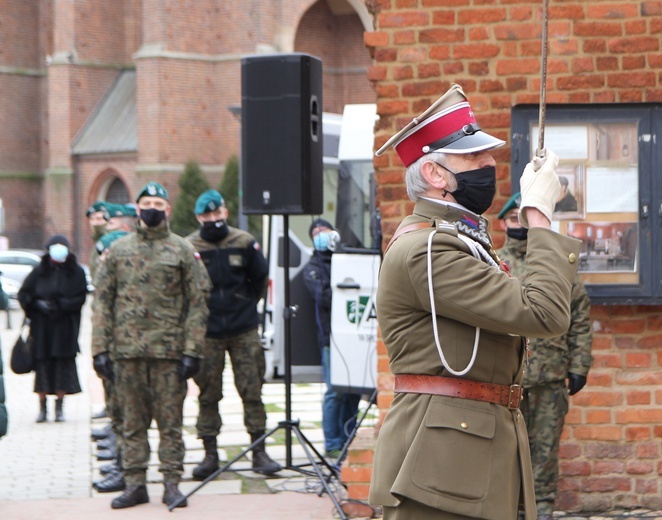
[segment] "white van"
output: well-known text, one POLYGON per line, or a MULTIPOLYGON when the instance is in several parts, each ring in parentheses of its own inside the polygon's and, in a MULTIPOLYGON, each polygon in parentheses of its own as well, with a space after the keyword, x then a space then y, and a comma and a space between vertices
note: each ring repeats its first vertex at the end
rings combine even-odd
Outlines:
POLYGON ((376 209, 373 160, 374 130, 377 109, 374 104, 346 105, 342 115, 323 113, 324 159, 323 186, 323 213, 319 215, 297 215, 265 217, 265 253, 268 257, 270 272, 269 292, 264 301, 264 334, 267 364, 267 381, 278 381, 284 379, 288 363, 292 382, 318 382, 323 381, 319 348, 317 344, 314 304, 303 283, 303 269, 313 253, 308 231, 313 219, 320 217, 334 224, 341 237, 341 247, 332 257, 331 282, 333 291, 331 333, 331 382, 336 390, 369 393, 376 387, 377 355, 376 351, 377 325, 374 300, 381 255, 381 236, 379 215, 376 209), (284 219, 289 229, 289 314, 285 315, 284 219), (288 320, 290 329, 289 354, 286 350, 285 331, 288 320))

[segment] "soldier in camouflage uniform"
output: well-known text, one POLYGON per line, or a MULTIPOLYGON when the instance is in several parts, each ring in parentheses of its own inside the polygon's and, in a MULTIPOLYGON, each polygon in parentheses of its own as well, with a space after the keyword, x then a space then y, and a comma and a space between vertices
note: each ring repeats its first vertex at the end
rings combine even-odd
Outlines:
MULTIPOLYGON (((568 395, 574 395, 584 387, 592 360, 591 352, 592 338, 589 314, 590 302, 582 281, 576 276, 571 293, 571 320, 569 330, 565 335, 551 339, 530 339, 530 351, 529 366, 525 366, 523 382, 524 394, 521 410, 525 418, 528 431, 535 486, 536 503, 539 520, 551 520, 557 492, 558 474, 558 458, 560 439, 568 406, 568 395)), ((521 196, 517 192, 506 204, 498 216, 507 235, 505 245, 498 253, 501 259, 509 266, 512 276, 524 279, 528 230, 519 224, 518 212, 521 196)))
MULTIPOLYGON (((148 432, 152 419, 156 420, 159 433, 159 470, 163 475, 165 491, 162 502, 169 506, 184 497, 177 487, 182 475, 185 449, 182 437, 183 404, 187 389, 186 380, 198 372, 208 314, 206 301, 209 279, 193 247, 184 239, 170 232, 167 220, 171 210, 167 191, 158 183, 150 182, 140 192, 137 199, 140 222, 136 232, 114 241, 99 267, 93 318, 92 351, 95 369, 100 376, 114 381, 123 417, 124 475, 127 487, 124 493, 112 501, 111 508, 118 509, 149 502, 146 486, 146 473, 150 456, 148 432)), ((179 506, 186 506, 186 501, 180 501, 179 506)))
MULTIPOLYGON (((218 469, 217 437, 223 427, 218 405, 223 396, 223 375, 226 351, 230 357, 236 387, 244 406, 244 423, 253 443, 265 433, 266 413, 261 394, 266 366, 263 348, 258 335, 259 316, 257 310, 257 301, 265 295, 268 278, 268 266, 258 244, 251 234, 227 225, 228 211, 219 192, 210 189, 199 196, 194 211, 201 227, 187 238, 199 252, 213 283, 209 304, 210 312, 201 371, 193 378, 200 389, 199 401, 200 409, 197 424, 198 435, 205 447, 205 458, 193 471, 193 478, 202 481, 218 469)), ((252 465, 254 471, 267 475, 281 471, 281 466, 270 458, 262 442, 254 446, 252 465)))

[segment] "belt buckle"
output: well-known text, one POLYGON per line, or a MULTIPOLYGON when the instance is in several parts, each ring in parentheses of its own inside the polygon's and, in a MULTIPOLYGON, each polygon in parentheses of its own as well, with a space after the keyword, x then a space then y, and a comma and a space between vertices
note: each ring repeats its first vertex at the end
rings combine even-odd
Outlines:
POLYGON ((523 390, 521 386, 517 384, 513 384, 509 386, 508 408, 512 410, 519 409, 519 407, 523 392, 523 390))

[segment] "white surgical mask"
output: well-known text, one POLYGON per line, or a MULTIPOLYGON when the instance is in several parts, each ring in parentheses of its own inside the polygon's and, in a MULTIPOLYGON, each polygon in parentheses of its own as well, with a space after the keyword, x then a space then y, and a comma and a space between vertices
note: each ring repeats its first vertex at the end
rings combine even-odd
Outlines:
POLYGON ((49 247, 49 253, 50 257, 54 262, 63 263, 66 259, 69 253, 68 249, 65 245, 59 244, 54 244, 49 247))

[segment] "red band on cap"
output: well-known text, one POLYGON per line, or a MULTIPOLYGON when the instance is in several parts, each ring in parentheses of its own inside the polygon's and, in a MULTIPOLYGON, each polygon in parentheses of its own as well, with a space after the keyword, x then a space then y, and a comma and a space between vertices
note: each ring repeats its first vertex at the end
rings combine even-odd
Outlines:
POLYGON ((424 147, 434 142, 442 139, 459 130, 466 125, 472 123, 476 122, 473 111, 467 103, 448 113, 441 112, 438 118, 431 117, 423 123, 416 127, 412 133, 394 146, 396 152, 405 166, 407 167, 428 152, 423 152, 424 147))

